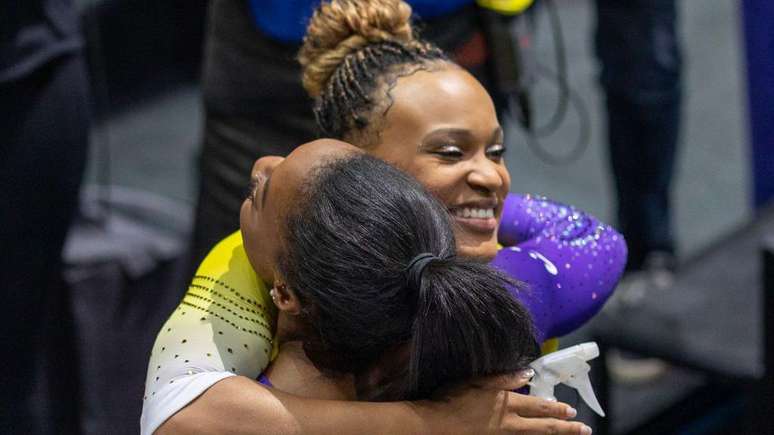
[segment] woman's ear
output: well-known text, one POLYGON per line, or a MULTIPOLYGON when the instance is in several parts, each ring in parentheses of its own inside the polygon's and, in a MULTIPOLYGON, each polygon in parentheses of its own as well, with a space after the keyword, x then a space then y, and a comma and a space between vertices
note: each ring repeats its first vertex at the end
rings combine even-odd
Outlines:
POLYGON ((270 294, 274 303, 279 310, 289 315, 298 315, 301 311, 301 306, 299 301, 294 292, 283 282, 279 280, 275 280, 274 287, 270 290, 270 294))

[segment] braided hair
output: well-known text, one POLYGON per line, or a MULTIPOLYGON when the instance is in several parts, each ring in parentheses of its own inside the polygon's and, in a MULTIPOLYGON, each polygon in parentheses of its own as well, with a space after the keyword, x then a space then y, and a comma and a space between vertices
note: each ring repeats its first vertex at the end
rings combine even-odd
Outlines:
POLYGON ((421 70, 432 70, 441 62, 451 63, 442 50, 428 42, 415 37, 411 24, 411 7, 402 0, 333 0, 324 3, 316 10, 310 22, 298 58, 302 68, 302 83, 308 94, 315 99, 314 111, 321 136, 345 140, 363 147, 373 144, 378 137, 381 119, 373 115, 380 113, 384 116, 392 103, 389 91, 399 78, 421 70))

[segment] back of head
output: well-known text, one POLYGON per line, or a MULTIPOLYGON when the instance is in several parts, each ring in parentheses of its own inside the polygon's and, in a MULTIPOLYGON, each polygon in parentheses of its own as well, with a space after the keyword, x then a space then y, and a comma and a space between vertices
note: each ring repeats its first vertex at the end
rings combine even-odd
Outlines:
POLYGON ((410 71, 429 67, 432 62, 447 59, 442 51, 431 44, 415 37, 411 25, 411 7, 403 0, 333 0, 322 3, 311 18, 303 44, 298 56, 303 71, 302 82, 309 95, 316 99, 315 112, 322 135, 366 145, 368 141, 363 135, 370 127, 374 127, 374 115, 377 109, 388 105, 387 95, 379 95, 379 90, 386 90, 397 77, 410 71))
POLYGON ((510 294, 506 287, 513 283, 487 265, 456 257, 454 236, 447 211, 413 179, 381 160, 365 155, 353 155, 323 166, 311 177, 298 207, 299 212, 289 217, 284 236, 285 246, 278 262, 280 272, 300 300, 312 336, 306 338, 304 346, 310 359, 323 369, 357 373, 377 361, 385 350, 402 344, 410 348, 406 376, 399 393, 400 397, 415 398, 427 397, 440 386, 478 376, 510 372, 524 367, 538 354, 529 314, 510 294), (419 283, 411 283, 407 268, 412 259, 423 252, 438 257, 427 263, 419 283))

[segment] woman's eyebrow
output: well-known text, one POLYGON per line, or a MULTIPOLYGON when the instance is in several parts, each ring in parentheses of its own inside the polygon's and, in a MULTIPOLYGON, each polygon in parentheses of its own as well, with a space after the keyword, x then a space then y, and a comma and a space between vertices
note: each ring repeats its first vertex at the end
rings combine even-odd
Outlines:
POLYGON ((432 131, 424 136, 421 143, 418 148, 421 150, 424 149, 433 147, 432 141, 437 138, 456 138, 457 140, 464 141, 472 138, 472 134, 469 130, 460 128, 441 128, 432 131))
POLYGON ((504 134, 503 130, 501 126, 497 126, 494 130, 490 140, 490 143, 495 143, 500 142, 504 140, 504 134))
POLYGON ((440 128, 429 133, 426 137, 439 136, 443 135, 456 136, 460 136, 469 137, 474 136, 470 130, 462 128, 440 128))
MULTIPOLYGON (((431 132, 425 136, 425 140, 437 136, 455 136, 464 139, 472 138, 474 135, 471 130, 462 128, 441 128, 431 132)), ((492 133, 490 141, 493 142, 502 141, 504 134, 502 126, 497 126, 492 133)))

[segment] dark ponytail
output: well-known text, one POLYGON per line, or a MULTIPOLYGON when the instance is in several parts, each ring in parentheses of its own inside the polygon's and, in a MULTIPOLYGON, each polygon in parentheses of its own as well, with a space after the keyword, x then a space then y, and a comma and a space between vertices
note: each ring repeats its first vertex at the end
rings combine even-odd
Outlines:
POLYGON ((530 316, 520 303, 505 289, 518 286, 514 281, 489 266, 469 260, 453 258, 445 260, 434 260, 424 270, 413 329, 406 398, 416 399, 429 397, 439 386, 469 379, 473 376, 507 373, 522 369, 539 356, 539 349, 535 340, 530 316))
POLYGON ((408 357, 398 363, 403 369, 381 399, 425 398, 442 386, 473 377, 511 372, 524 367, 538 354, 529 315, 507 290, 516 283, 487 265, 455 256, 456 247, 448 211, 415 180, 381 160, 365 155, 354 155, 321 165, 310 178, 301 194, 296 213, 290 215, 283 234, 284 246, 277 262, 279 271, 300 300, 303 316, 309 332, 304 339, 304 349, 311 360, 322 370, 359 374, 385 358, 385 351, 408 347, 408 357), (409 284, 407 267, 413 258, 422 253, 429 253, 437 257, 426 264, 417 285, 409 284))

